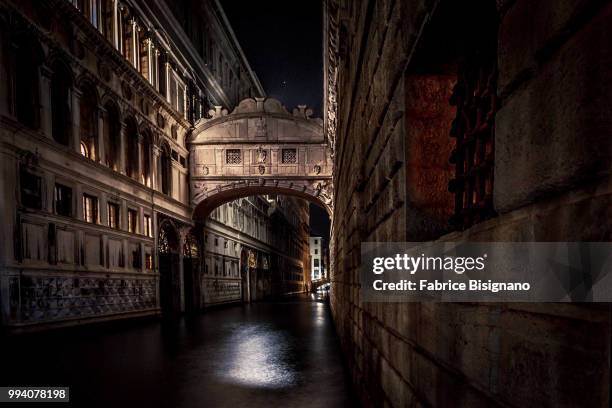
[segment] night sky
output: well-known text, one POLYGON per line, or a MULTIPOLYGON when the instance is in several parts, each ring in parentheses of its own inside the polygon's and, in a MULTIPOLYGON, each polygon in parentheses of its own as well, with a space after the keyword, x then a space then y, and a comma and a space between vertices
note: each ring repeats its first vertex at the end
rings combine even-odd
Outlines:
MULTIPOLYGON (((314 109, 314 116, 321 117, 322 95, 322 6, 320 0, 310 0, 301 2, 274 0, 249 1, 241 0, 220 0, 240 44, 252 68, 257 74, 268 96, 279 99, 290 111, 299 104, 305 104, 314 109)), ((323 208, 310 204, 310 217, 311 235, 329 238, 329 217, 323 208)))
POLYGON ((268 95, 280 100, 290 112, 299 104, 305 104, 314 109, 314 116, 321 116, 322 88, 322 6, 320 0, 310 0, 301 2, 273 0, 248 1, 242 0, 220 0, 240 44, 251 66, 257 74, 268 95))

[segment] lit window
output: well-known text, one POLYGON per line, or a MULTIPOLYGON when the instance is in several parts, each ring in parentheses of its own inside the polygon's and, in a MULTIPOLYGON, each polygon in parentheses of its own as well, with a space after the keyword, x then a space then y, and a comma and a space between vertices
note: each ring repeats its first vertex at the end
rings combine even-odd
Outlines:
POLYGON ((281 159, 283 164, 295 164, 297 161, 297 154, 296 149, 282 149, 282 155, 281 159))
POLYGON ((85 144, 86 143, 81 142, 81 154, 86 157, 89 158, 89 150, 85 144))
POLYGON ((96 197, 87 194, 83 194, 83 218, 85 222, 92 223, 98 223, 98 201, 96 197))
POLYGON ((153 236, 152 225, 152 219, 150 215, 144 215, 144 235, 151 237, 153 236))
POLYGON ((226 164, 241 164, 241 153, 240 149, 227 149, 226 152, 226 164))
POLYGON ((109 203, 107 204, 108 214, 108 226, 115 229, 119 228, 119 205, 115 203, 109 203))
POLYGON ((128 213, 128 231, 132 233, 136 233, 137 231, 137 211, 129 208, 128 213))
POLYGON ((146 253, 145 258, 145 266, 147 270, 152 270, 153 268, 153 258, 151 254, 150 253, 146 253))
POLYGON ((173 72, 170 77, 169 86, 170 84, 169 97, 169 102, 176 110, 184 115, 185 113, 186 87, 184 83, 180 80, 177 74, 173 72))

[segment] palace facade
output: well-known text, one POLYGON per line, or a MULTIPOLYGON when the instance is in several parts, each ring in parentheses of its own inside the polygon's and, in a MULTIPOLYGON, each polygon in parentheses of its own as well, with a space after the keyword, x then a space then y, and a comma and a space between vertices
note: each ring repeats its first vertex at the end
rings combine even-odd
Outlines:
POLYGON ((163 1, 74 0, 14 1, 0 0, 0 213, 3 223, 0 238, 0 314, 2 325, 13 329, 62 325, 200 309, 209 303, 257 299, 276 290, 299 291, 304 287, 303 231, 309 220, 303 203, 288 198, 286 208, 275 213, 277 198, 251 197, 223 205, 205 226, 192 221, 193 206, 190 201, 188 137, 195 124, 217 106, 234 107, 245 97, 265 97, 264 90, 249 65, 217 0, 197 1, 163 1), (283 288, 266 288, 263 275, 273 273, 281 260, 295 266, 295 273, 282 282, 283 288), (289 234, 280 242, 274 240, 280 230, 289 234), (287 248, 285 242, 296 242, 300 249, 287 248), (224 211, 241 216, 223 218, 224 211))

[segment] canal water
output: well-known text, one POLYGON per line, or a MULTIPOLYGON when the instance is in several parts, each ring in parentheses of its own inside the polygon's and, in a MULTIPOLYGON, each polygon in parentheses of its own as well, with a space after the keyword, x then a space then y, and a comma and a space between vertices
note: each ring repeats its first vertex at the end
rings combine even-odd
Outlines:
POLYGON ((225 307, 171 322, 152 321, 57 330, 52 332, 0 339, 3 344, 0 350, 0 386, 70 386, 71 406, 94 407, 347 407, 355 407, 327 303, 303 296, 279 301, 225 307))

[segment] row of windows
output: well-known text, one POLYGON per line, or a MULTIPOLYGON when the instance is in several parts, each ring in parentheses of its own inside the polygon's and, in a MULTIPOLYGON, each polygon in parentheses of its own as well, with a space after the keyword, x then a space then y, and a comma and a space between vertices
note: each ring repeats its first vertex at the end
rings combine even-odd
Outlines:
MULTIPOLYGON (((33 209, 42 209, 42 184, 41 177, 22 168, 20 171, 21 203, 26 207, 33 209)), ((58 215, 69 217, 74 217, 75 213, 73 206, 73 192, 72 188, 60 183, 55 183, 54 188, 54 212, 58 215)), ((84 192, 82 196, 83 221, 94 224, 99 224, 103 221, 100 220, 99 199, 95 196, 84 192)), ((112 201, 107 201, 107 219, 104 224, 111 228, 117 229, 121 229, 121 217, 120 204, 112 201)), ((127 218, 125 228, 128 232, 135 233, 140 233, 138 223, 139 211, 130 207, 127 212, 127 218)), ((153 236, 152 219, 150 215, 145 214, 142 221, 142 234, 151 237, 153 236)))
MULTIPOLYGON (((238 252, 239 248, 239 244, 236 242, 227 239, 223 241, 223 245, 224 249, 228 249, 231 245, 232 249, 236 252, 238 252)), ((219 244, 220 240, 218 236, 214 236, 214 246, 219 248, 219 244)), ((208 240, 208 234, 204 234, 204 242, 206 243, 210 242, 208 240)))
MULTIPOLYGON (((195 114, 194 121, 201 117, 203 99, 198 97, 192 98, 194 105, 190 110, 188 106, 188 90, 185 82, 172 67, 167 53, 148 31, 143 23, 139 19, 126 5, 118 4, 117 0, 71 0, 72 4, 83 13, 88 20, 133 66, 152 86, 164 96, 169 104, 186 118, 188 118, 188 112, 195 114)), ((200 92, 195 92, 199 96, 200 92)))
MULTIPOLYGON (((77 134, 73 134, 72 103, 77 100, 72 98, 73 88, 72 73, 68 65, 60 60, 55 60, 51 65, 51 135, 55 141, 65 146, 69 146, 74 137, 78 139, 81 154, 89 159, 100 162, 116 171, 120 171, 152 188, 152 135, 147 131, 139 135, 137 122, 132 116, 125 119, 125 147, 121 152, 121 121, 119 108, 113 101, 107 101, 101 111, 96 86, 87 80, 79 84, 81 96, 78 100, 79 105, 79 126, 77 134), (100 114, 102 118, 102 140, 100 145, 98 125, 100 114), (121 170, 122 159, 125 166, 121 170)), ((18 120, 31 129, 40 128, 39 108, 39 88, 38 66, 40 65, 39 46, 33 39, 27 37, 16 39, 16 51, 9 66, 12 95, 12 109, 18 120)), ((166 194, 170 193, 171 173, 170 148, 163 148, 161 154, 161 179, 158 187, 166 194)))
MULTIPOLYGON (((233 165, 242 164, 242 153, 240 149, 226 149, 226 164, 233 165)), ((297 149, 281 149, 281 164, 297 164, 297 149)))
POLYGON ((216 276, 233 277, 239 277, 239 272, 238 263, 233 261, 231 262, 222 262, 220 259, 216 258, 212 261, 213 265, 212 270, 209 268, 210 258, 204 264, 204 273, 208 275, 209 274, 216 276))

